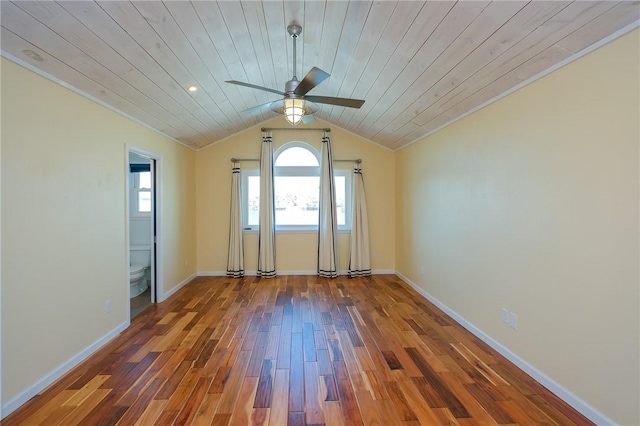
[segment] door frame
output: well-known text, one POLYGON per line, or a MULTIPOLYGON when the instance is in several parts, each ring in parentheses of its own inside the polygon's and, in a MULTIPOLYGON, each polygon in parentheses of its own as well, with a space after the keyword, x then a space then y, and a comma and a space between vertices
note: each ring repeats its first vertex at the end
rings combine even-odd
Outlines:
MULTIPOLYGON (((162 180, 162 158, 159 154, 149 151, 127 144, 125 148, 126 165, 125 170, 125 189, 126 207, 125 211, 126 221, 125 231, 126 277, 128 278, 130 274, 130 208, 131 210, 129 180, 130 170, 129 166, 130 162, 128 154, 132 153, 146 157, 152 160, 152 188, 151 192, 152 200, 152 208, 150 225, 152 234, 151 241, 151 303, 153 304, 164 299, 161 289, 163 288, 163 272, 160 266, 162 263, 158 260, 162 259, 162 240, 161 201, 162 188, 161 184, 162 180)), ((130 297, 130 289, 129 280, 126 278, 127 316, 127 321, 130 325, 131 320, 130 297)))

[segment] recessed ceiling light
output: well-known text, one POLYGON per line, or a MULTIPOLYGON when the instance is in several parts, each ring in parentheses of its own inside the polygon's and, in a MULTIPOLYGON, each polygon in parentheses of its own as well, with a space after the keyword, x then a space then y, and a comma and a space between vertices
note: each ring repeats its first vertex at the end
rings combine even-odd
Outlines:
POLYGON ((44 59, 43 57, 34 51, 32 50, 22 50, 22 54, 23 53, 28 57, 34 60, 39 61, 43 61, 44 59))
POLYGON ((188 86, 188 91, 192 92, 196 92, 198 89, 198 87, 194 85, 188 86))

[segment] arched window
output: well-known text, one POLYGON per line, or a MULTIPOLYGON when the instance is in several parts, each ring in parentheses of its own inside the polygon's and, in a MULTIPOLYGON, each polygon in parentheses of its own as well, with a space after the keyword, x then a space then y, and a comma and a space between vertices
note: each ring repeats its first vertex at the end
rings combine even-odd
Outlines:
MULTIPOLYGON (((276 151, 274 165, 276 167, 314 167, 319 168, 319 155, 314 148, 306 144, 299 142, 291 142, 284 145, 276 151)), ((317 171, 319 175, 319 169, 317 171)))
POLYGON ((285 227, 317 227, 318 221, 319 181, 319 164, 318 155, 312 147, 305 144, 293 142, 283 146, 275 153, 274 170, 274 188, 276 216, 276 226, 285 227))
MULTIPOLYGON (((311 146, 302 142, 290 142, 279 148, 274 154, 274 185, 276 230, 317 230, 319 214, 319 153, 311 146)), ((350 193, 351 173, 350 169, 334 169, 336 188, 336 196, 337 214, 339 229, 348 229, 350 216, 347 212, 350 208, 350 201, 347 197, 350 193)), ((259 170, 246 170, 244 179, 246 188, 245 229, 257 229, 259 216, 259 170)))

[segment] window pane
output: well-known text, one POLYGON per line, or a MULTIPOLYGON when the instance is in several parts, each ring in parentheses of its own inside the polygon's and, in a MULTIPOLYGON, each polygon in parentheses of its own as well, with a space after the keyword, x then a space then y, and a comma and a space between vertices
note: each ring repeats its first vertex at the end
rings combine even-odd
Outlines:
POLYGON ((259 206, 260 184, 260 176, 248 176, 248 189, 247 187, 248 202, 247 209, 248 207, 247 226, 259 226, 259 206))
POLYGON ((140 172, 139 175, 139 188, 142 189, 151 189, 151 173, 149 172, 140 172))
POLYGON ((346 176, 334 176, 335 183, 336 197, 336 203, 337 219, 338 225, 346 225, 346 176))
POLYGON ((300 147, 292 147, 285 150, 279 154, 275 162, 274 166, 319 166, 317 158, 307 149, 300 147))
MULTIPOLYGON (((276 225, 317 225, 319 208, 319 177, 301 177, 278 176, 274 177, 276 204, 276 225)), ((259 226, 259 202, 260 180, 259 176, 247 176, 248 205, 247 226, 259 226)), ((346 225, 346 176, 335 176, 337 221, 340 226, 346 225)))
POLYGON ((319 177, 302 177, 276 176, 274 179, 275 193, 276 225, 318 225, 318 211, 319 177))
POLYGON ((151 192, 149 191, 139 191, 138 194, 138 212, 151 212, 151 192))

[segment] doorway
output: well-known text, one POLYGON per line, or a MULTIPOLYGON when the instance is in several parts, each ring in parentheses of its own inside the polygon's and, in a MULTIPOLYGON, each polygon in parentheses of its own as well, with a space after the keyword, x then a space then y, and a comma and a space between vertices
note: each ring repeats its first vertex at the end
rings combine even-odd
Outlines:
POLYGON ((129 276, 129 282, 127 286, 127 293, 129 301, 129 320, 134 318, 156 302, 158 285, 157 261, 158 257, 158 228, 157 203, 159 191, 159 159, 151 154, 134 148, 127 148, 127 218, 128 224, 127 231, 127 252, 129 276))

